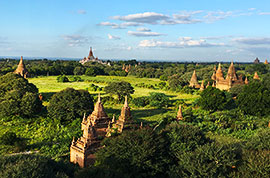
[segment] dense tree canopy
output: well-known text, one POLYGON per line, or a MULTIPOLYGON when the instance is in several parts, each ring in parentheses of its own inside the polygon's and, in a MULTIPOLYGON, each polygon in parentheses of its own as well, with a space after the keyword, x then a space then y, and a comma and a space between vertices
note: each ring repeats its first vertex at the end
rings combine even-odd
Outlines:
POLYGON ((131 84, 127 82, 122 81, 120 82, 113 82, 109 84, 109 85, 104 88, 105 92, 109 94, 116 95, 117 95, 119 101, 123 99, 126 95, 129 96, 134 93, 134 89, 131 85, 131 84))
POLYGON ((270 91, 262 82, 258 81, 254 81, 244 87, 242 91, 238 96, 236 101, 239 108, 240 109, 246 114, 255 115, 266 115, 270 114, 270 91))
POLYGON ((92 111, 94 106, 92 97, 87 90, 76 90, 72 88, 68 88, 66 89, 61 91, 53 95, 50 101, 48 108, 48 113, 51 118, 57 119, 61 121, 62 122, 71 121, 76 118, 81 118, 84 114, 84 113, 88 114, 92 111))
POLYGON ((8 73, 0 78, 0 114, 6 116, 11 115, 30 116, 39 112, 41 111, 42 105, 41 101, 39 100, 37 87, 31 83, 28 82, 28 80, 23 78, 19 75, 11 73, 8 73))

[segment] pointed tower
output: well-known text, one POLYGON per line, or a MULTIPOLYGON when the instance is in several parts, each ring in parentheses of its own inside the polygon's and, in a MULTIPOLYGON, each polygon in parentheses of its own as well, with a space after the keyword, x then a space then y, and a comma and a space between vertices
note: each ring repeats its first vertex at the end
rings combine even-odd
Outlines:
POLYGON ((212 87, 216 87, 215 81, 214 83, 213 81, 212 87))
POLYGON ((177 120, 183 120, 182 109, 182 108, 180 104, 179 107, 177 114, 177 120))
POLYGON ((210 83, 209 80, 206 86, 206 89, 209 85, 210 87, 210 83))
POLYGON ((200 91, 203 91, 205 89, 204 85, 204 81, 203 80, 200 87, 200 91))
POLYGON ((88 58, 91 59, 89 58, 94 57, 92 50, 92 47, 90 47, 89 55, 88 58))
POLYGON ((211 79, 215 81, 216 79, 216 72, 214 71, 211 77, 211 79))
POLYGON ((104 108, 102 104, 100 94, 98 96, 98 100, 96 104, 95 105, 94 110, 91 115, 88 116, 87 121, 91 122, 92 125, 95 126, 96 129, 99 136, 104 136, 106 135, 106 131, 108 123, 109 123, 109 119, 107 115, 104 110, 104 108))
POLYGON ((16 70, 13 72, 16 74, 18 74, 25 78, 27 78, 28 74, 28 72, 26 68, 25 67, 25 66, 23 62, 23 56, 21 56, 20 61, 18 65, 16 70))
POLYGON ((226 75, 226 80, 229 80, 230 77, 232 81, 236 81, 237 79, 237 78, 234 66, 233 62, 231 62, 231 64, 228 70, 227 77, 226 75))
POLYGON ((221 66, 221 64, 220 62, 216 73, 216 80, 224 80, 223 73, 221 66))
POLYGON ((265 64, 269 64, 267 60, 267 58, 264 63, 265 64))
POLYGON ((248 81, 248 78, 246 76, 245 79, 244 83, 246 84, 250 83, 248 81))
POLYGON ((81 167, 85 167, 89 165, 89 164, 93 164, 95 160, 94 152, 100 147, 100 142, 97 138, 97 134, 94 126, 89 122, 87 122, 86 126, 81 128, 83 128, 83 134, 76 142, 74 136, 70 147, 70 162, 76 163, 81 167))
POLYGON ((257 80, 261 80, 260 79, 258 75, 256 71, 253 78, 253 79, 257 80))
POLYGON ((193 73, 193 74, 189 83, 190 83, 189 86, 191 87, 200 88, 200 86, 197 80, 197 77, 195 69, 193 73))
POLYGON ((125 96, 125 101, 124 105, 121 110, 121 114, 116 122, 116 124, 115 124, 117 129, 119 130, 117 131, 121 133, 124 128, 124 126, 128 123, 130 123, 131 115, 130 108, 128 104, 127 96, 125 96))

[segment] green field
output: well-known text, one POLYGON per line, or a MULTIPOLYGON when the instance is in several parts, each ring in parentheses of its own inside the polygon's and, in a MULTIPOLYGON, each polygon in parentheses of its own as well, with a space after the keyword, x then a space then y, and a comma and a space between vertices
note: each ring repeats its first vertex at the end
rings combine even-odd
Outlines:
MULTIPOLYGON (((38 87, 40 93, 44 95, 51 93, 58 92, 68 87, 71 87, 75 89, 86 89, 93 83, 98 86, 103 87, 107 85, 105 82, 111 81, 109 82, 125 81, 131 83, 135 90, 134 94, 130 95, 133 97, 147 96, 152 92, 160 92, 165 94, 170 97, 171 100, 182 99, 187 103, 191 103, 195 99, 199 97, 196 95, 188 94, 162 90, 157 87, 157 85, 160 81, 159 79, 147 78, 138 78, 130 76, 125 77, 115 76, 95 76, 97 77, 84 76, 80 77, 85 81, 81 82, 76 82, 58 83, 56 79, 58 76, 49 76, 47 77, 30 78, 29 81, 38 87), (151 89, 138 87, 134 86, 141 83, 148 84, 155 86, 155 89, 151 89), (90 80, 96 82, 87 82, 90 80)), ((131 104, 133 118, 139 121, 157 121, 161 119, 165 115, 176 115, 176 108, 174 107, 166 109, 142 108, 136 108, 131 104)), ((114 114, 119 115, 122 105, 111 105, 105 104, 105 108, 110 117, 114 114)), ((96 94, 99 92, 90 91, 91 94, 96 94)), ((100 92, 104 95, 104 91, 100 92)), ((47 103, 43 103, 46 105, 47 103)))

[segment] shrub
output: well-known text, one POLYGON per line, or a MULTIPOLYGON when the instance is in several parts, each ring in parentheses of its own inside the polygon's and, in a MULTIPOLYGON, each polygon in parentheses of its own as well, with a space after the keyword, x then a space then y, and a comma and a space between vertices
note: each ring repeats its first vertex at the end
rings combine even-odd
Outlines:
POLYGON ((149 98, 146 96, 141 96, 143 97, 138 97, 133 99, 132 102, 135 106, 142 107, 144 107, 148 105, 149 103, 149 98))
POLYGON ((151 92, 149 98, 149 102, 150 100, 149 104, 150 106, 158 108, 168 107, 170 101, 168 97, 163 93, 161 93, 151 92))
POLYGON ((77 82, 84 81, 80 78, 82 77, 76 76, 71 76, 69 79, 69 81, 73 82, 77 82))
POLYGON ((65 75, 61 75, 57 77, 57 81, 61 83, 69 82, 69 80, 65 75))
POLYGON ((270 148, 270 128, 265 128, 267 129, 262 129, 258 130, 256 134, 252 137, 248 141, 246 144, 246 146, 248 149, 255 150, 268 150, 269 152, 270 148))
POLYGON ((17 133, 11 132, 7 132, 3 134, 0 141, 1 141, 1 144, 10 145, 14 145, 19 139, 16 134, 17 133))

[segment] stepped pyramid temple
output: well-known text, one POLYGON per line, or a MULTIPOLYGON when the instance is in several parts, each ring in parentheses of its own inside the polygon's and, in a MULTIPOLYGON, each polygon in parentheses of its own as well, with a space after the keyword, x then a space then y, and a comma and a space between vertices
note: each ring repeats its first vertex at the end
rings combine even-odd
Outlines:
POLYGON ((28 76, 28 72, 26 68, 25 67, 25 66, 23 62, 23 56, 21 56, 21 58, 16 70, 13 72, 16 74, 18 74, 25 78, 29 77, 28 76))
POLYGON ((129 123, 131 118, 130 107, 128 106, 127 97, 125 99, 125 103, 121 111, 121 114, 116 122, 113 116, 112 122, 109 118, 105 112, 103 106, 101 102, 100 93, 97 102, 92 113, 86 118, 84 115, 81 125, 81 129, 83 132, 83 136, 76 141, 74 137, 70 147, 70 162, 76 163, 81 167, 85 167, 89 165, 94 163, 95 159, 94 153, 100 148, 100 144, 101 140, 100 137, 103 138, 106 136, 110 136, 113 130, 111 128, 117 129, 117 132, 121 133, 125 127, 126 123, 129 123))
POLYGON ((244 83, 243 79, 242 81, 242 76, 239 76, 239 79, 238 76, 237 77, 236 73, 233 62, 231 62, 231 64, 228 70, 228 72, 225 80, 224 77, 220 62, 217 71, 213 73, 211 79, 214 80, 216 88, 223 90, 228 90, 234 86, 235 85, 243 85, 244 83))
POLYGON ((192 87, 196 88, 200 88, 200 86, 197 80, 197 77, 195 69, 193 73, 193 74, 189 83, 190 83, 189 86, 192 87))

